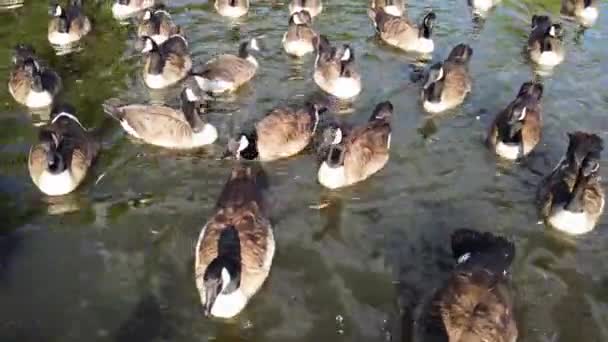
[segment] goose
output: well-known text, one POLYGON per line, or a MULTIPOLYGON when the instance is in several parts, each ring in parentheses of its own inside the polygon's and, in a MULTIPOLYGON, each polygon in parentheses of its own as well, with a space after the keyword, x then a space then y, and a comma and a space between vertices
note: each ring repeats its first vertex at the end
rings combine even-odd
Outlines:
POLYGON ((162 89, 176 84, 186 77, 192 69, 192 60, 188 48, 188 44, 185 38, 180 35, 174 35, 159 45, 151 37, 147 36, 142 37, 144 44, 142 51, 145 57, 145 63, 143 71, 144 82, 150 89, 162 89))
POLYGON ((61 89, 61 78, 52 70, 42 66, 31 46, 20 44, 14 49, 13 65, 8 84, 9 92, 17 102, 31 108, 42 108, 50 106, 61 89))
POLYGON ((318 150, 319 155, 322 161, 318 171, 318 180, 320 184, 329 189, 335 189, 348 186, 364 180, 381 170, 388 163, 391 137, 391 118, 393 114, 393 105, 388 101, 377 104, 371 117, 367 123, 353 129, 345 134, 342 127, 328 127, 323 134, 323 141, 318 150))
POLYGON ((309 103, 305 107, 296 109, 279 107, 273 109, 257 122, 251 131, 241 133, 237 139, 230 140, 225 156, 233 156, 239 159, 270 161, 290 157, 299 153, 308 146, 315 134, 319 121, 320 114, 327 110, 322 105, 309 103))
POLYGON ((200 98, 191 87, 187 87, 181 92, 182 110, 176 110, 172 108, 160 105, 150 105, 136 104, 123 106, 113 105, 114 100, 108 100, 103 106, 106 113, 117 120, 128 134, 149 144, 171 149, 191 149, 214 143, 218 136, 217 129, 211 124, 202 120, 200 116, 200 98))
POLYGON ((158 45, 163 43, 172 36, 181 34, 181 28, 174 23, 168 11, 162 6, 157 7, 157 8, 145 10, 138 28, 138 36, 140 37, 148 36, 154 40, 158 45))
POLYGON ((223 16, 233 18, 237 18, 246 15, 248 11, 249 7, 249 0, 215 0, 215 8, 218 13, 223 16))
POLYGON ((562 0, 561 13, 566 16, 575 18, 578 21, 584 26, 592 26, 596 22, 599 15, 599 0, 562 0))
POLYGON ((316 17, 322 12, 323 8, 322 0, 292 0, 289 5, 289 10, 290 16, 298 12, 305 11, 309 13, 312 18, 316 17))
POLYGON ((56 45, 68 45, 77 42, 90 32, 91 28, 91 23, 89 19, 83 12, 81 0, 72 0, 69 6, 66 10, 58 4, 53 7, 53 16, 48 25, 48 39, 51 44, 56 45))
POLYGON ((115 19, 122 20, 132 17, 136 15, 142 11, 155 5, 156 0, 116 0, 112 6, 112 12, 115 19))
POLYGON ((404 16, 406 12, 406 5, 404 0, 370 0, 370 7, 372 10, 377 11, 381 9, 386 13, 393 16, 398 17, 404 16))
POLYGON ((218 200, 214 214, 201 230, 195 249, 195 280, 205 315, 221 318, 232 318, 243 310, 251 298, 257 293, 269 274, 275 250, 275 242, 271 223, 265 211, 261 189, 263 183, 259 176, 249 167, 237 165, 233 170, 218 200))
POLYGON ((353 48, 346 44, 339 48, 332 47, 326 36, 322 35, 314 38, 314 45, 317 46, 317 54, 314 67, 313 79, 318 86, 324 91, 340 99, 351 99, 358 95, 361 91, 361 77, 355 66, 355 58, 353 48))
POLYGON ((436 16, 433 12, 427 13, 419 27, 406 18, 389 14, 382 8, 376 9, 369 9, 368 14, 372 21, 376 31, 380 38, 387 44, 405 51, 426 54, 431 53, 434 49, 434 43, 431 37, 436 16))
POLYGON ((596 225, 603 211, 605 202, 605 194, 601 184, 600 171, 600 154, 603 149, 603 142, 601 138, 594 134, 577 131, 569 134, 569 144, 566 154, 550 174, 541 181, 537 193, 540 215, 549 226, 566 233, 573 235, 578 235, 590 232, 596 225))
POLYGON ((457 264, 444 285, 434 294, 430 308, 430 332, 443 336, 442 341, 455 342, 516 342, 518 334, 518 330, 514 315, 513 294, 509 279, 509 269, 515 255, 515 248, 513 243, 502 237, 467 229, 459 229, 452 234, 451 239, 453 257, 457 260, 457 264))
POLYGON ((548 16, 542 16, 534 15, 532 18, 532 30, 529 37, 528 44, 528 50, 531 60, 535 63, 542 66, 552 67, 561 63, 564 59, 565 53, 562 40, 563 38, 562 26, 559 24, 553 24, 551 20, 548 16))
POLYGON ((303 10, 304 11, 296 12, 291 15, 287 32, 283 36, 282 42, 283 47, 287 54, 298 57, 301 57, 309 53, 311 53, 315 51, 314 38, 317 36, 315 32, 311 27, 312 19, 310 15, 307 11, 303 10))
POLYGON ((464 44, 460 44, 453 48, 448 57, 444 62, 433 65, 430 69, 427 81, 423 88, 422 95, 424 109, 430 113, 437 113, 454 108, 461 104, 471 90, 471 79, 469 74, 468 65, 473 52, 470 46, 464 44))
POLYGON ((257 39, 253 38, 248 42, 243 42, 240 46, 238 56, 227 54, 223 54, 216 57, 206 63, 198 70, 193 70, 192 74, 200 89, 206 92, 216 95, 228 92, 233 92, 243 85, 251 80, 255 75, 258 68, 258 63, 252 52, 259 51, 257 39))
POLYGON ((498 5, 502 0, 469 0, 469 3, 475 13, 480 14, 484 14, 488 12, 494 7, 498 5))
POLYGON ((543 92, 543 85, 531 82, 527 82, 522 85, 516 98, 501 112, 496 117, 491 127, 486 141, 488 146, 495 151, 496 154, 503 158, 510 160, 515 160, 527 155, 533 150, 540 140, 541 136, 542 122, 542 106, 540 102, 543 92))
POLYGON ((86 176, 99 151, 100 144, 83 126, 75 115, 72 106, 64 105, 53 110, 50 123, 41 129, 38 136, 38 142, 31 147, 28 159, 28 167, 30 176, 35 185, 45 194, 51 196, 58 196, 70 193, 80 185, 86 176))

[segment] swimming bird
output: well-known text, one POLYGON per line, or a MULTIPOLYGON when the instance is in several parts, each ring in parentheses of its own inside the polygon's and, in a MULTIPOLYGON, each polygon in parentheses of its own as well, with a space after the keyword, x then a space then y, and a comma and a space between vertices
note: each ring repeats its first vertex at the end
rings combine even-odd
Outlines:
POLYGON ((282 42, 284 50, 290 55, 298 57, 301 57, 309 53, 311 53, 315 51, 314 39, 317 35, 312 27, 312 19, 310 15, 307 11, 303 10, 304 11, 296 12, 291 15, 288 26, 288 30, 283 36, 282 42))
POLYGON ((173 85, 181 81, 188 75, 192 68, 192 61, 186 39, 181 35, 174 35, 161 44, 157 44, 150 36, 145 36, 141 38, 144 42, 144 48, 141 50, 145 57, 145 62, 143 72, 144 82, 149 88, 156 89, 162 89, 173 85))
POLYGON ((434 43, 431 37, 436 16, 433 12, 428 13, 423 19, 422 23, 418 26, 410 21, 406 18, 392 15, 385 12, 383 8, 377 9, 369 9, 368 14, 373 23, 377 33, 382 40, 388 44, 405 51, 416 52, 426 54, 431 53, 434 49, 434 43))
POLYGON ((356 69, 354 52, 352 46, 345 44, 338 48, 332 47, 326 36, 321 35, 314 38, 314 44, 317 48, 317 54, 315 62, 313 77, 316 84, 324 91, 340 99, 351 99, 358 95, 361 91, 362 87, 360 74, 356 69))
POLYGON ((518 332, 515 316, 512 290, 509 279, 509 269, 515 255, 515 247, 513 243, 502 237, 467 229, 459 229, 451 235, 452 254, 457 264, 445 284, 435 294, 432 300, 430 309, 429 332, 445 337, 440 341, 455 342, 513 342, 517 340, 518 332))
POLYGON ((52 17, 48 26, 48 39, 51 44, 56 45, 68 45, 77 42, 90 32, 91 28, 91 23, 89 19, 83 12, 81 0, 71 0, 69 7, 65 10, 61 5, 57 4, 52 7, 52 17))
POLYGON ((223 16, 233 18, 237 18, 246 15, 248 11, 250 5, 248 0, 215 0, 215 8, 218 13, 223 16))
POLYGON ((258 291, 268 276, 270 271, 275 250, 275 242, 271 223, 267 215, 262 192, 263 179, 250 168, 238 164, 233 170, 218 200, 214 214, 201 230, 195 249, 195 280, 205 315, 223 318, 232 318, 244 309, 248 302, 258 291))
POLYGON ((318 16, 322 12, 323 8, 322 0, 292 0, 289 5, 289 10, 290 16, 298 12, 305 11, 309 13, 312 18, 318 16))
POLYGON ((214 143, 218 136, 217 129, 210 123, 201 119, 200 98, 192 88, 186 87, 181 94, 182 109, 178 110, 162 105, 151 105, 135 104, 123 106, 116 105, 114 100, 106 101, 103 106, 105 112, 117 120, 128 134, 149 144, 172 149, 191 149, 214 143))
POLYGON ((73 191, 82 183, 99 152, 100 144, 83 126, 76 116, 72 107, 68 105, 64 105, 53 110, 51 122, 41 129, 38 136, 38 142, 31 147, 28 159, 28 167, 30 176, 36 186, 44 193, 51 196, 65 195, 73 191))
POLYGON ((545 177, 539 185, 537 196, 540 214, 544 221, 550 226, 560 231, 574 235, 584 234, 593 230, 599 220, 604 208, 605 200, 605 192, 601 185, 600 172, 600 155, 603 148, 603 140, 596 135, 578 131, 569 134, 569 144, 566 154, 549 175, 545 177))
POLYGON ((145 10, 141 18, 141 21, 138 27, 138 36, 141 37, 148 36, 154 40, 157 44, 161 44, 174 35, 182 35, 181 28, 174 23, 169 12, 162 5, 155 8, 145 10))
POLYGON ((561 63, 564 59, 565 55, 565 51, 563 45, 563 32, 561 24, 554 24, 548 16, 542 16, 534 15, 532 18, 532 30, 529 37, 528 44, 528 50, 531 60, 535 63, 542 66, 551 67, 561 63))
POLYGON ((308 146, 315 134, 318 126, 320 114, 325 111, 325 107, 319 104, 308 103, 304 107, 295 109, 283 107, 278 107, 273 109, 257 122, 252 130, 241 133, 237 139, 233 139, 229 142, 225 157, 230 155, 240 159, 270 161, 289 157, 298 154, 308 146))
POLYGON ((562 0, 561 13, 566 16, 575 18, 579 22, 584 26, 588 27, 593 25, 597 20, 599 16, 599 0, 562 0))
POLYGON ((480 14, 485 14, 502 1, 503 0, 469 0, 469 3, 475 13, 480 14))
POLYGON ((323 134, 323 141, 318 150, 319 155, 322 161, 318 171, 318 180, 321 185, 331 189, 335 189, 348 186, 364 180, 381 170, 389 160, 389 153, 391 138, 391 119, 393 115, 393 105, 388 101, 377 104, 372 115, 367 123, 346 132, 342 127, 328 127, 323 134))
POLYGON ((406 11, 406 5, 405 0, 370 0, 370 8, 376 12, 382 9, 386 13, 393 16, 400 17, 405 15, 406 11))
POLYGON ((119 20, 123 20, 136 15, 140 12, 146 9, 154 6, 156 2, 155 0, 116 0, 112 7, 112 12, 114 17, 119 20))
POLYGON ((468 68, 468 65, 473 52, 472 48, 465 44, 460 44, 453 48, 448 57, 443 63, 438 63, 432 66, 422 92, 423 106, 426 111, 432 113, 437 113, 454 108, 461 104, 471 90, 472 83, 468 68))
POLYGON ((10 93, 17 102, 31 108, 41 108, 50 106, 61 89, 61 78, 52 70, 43 66, 41 62, 35 54, 35 52, 31 46, 20 44, 14 48, 13 63, 13 67, 9 78, 8 87, 10 93))
POLYGON ((533 150, 540 140, 542 127, 542 109, 541 100, 543 92, 543 87, 540 83, 526 82, 521 87, 515 99, 501 112, 496 116, 488 134, 486 142, 489 147, 494 150, 496 154, 505 159, 514 160, 527 155, 533 150))
POLYGON ((257 39, 253 38, 248 42, 244 42, 240 44, 238 55, 224 54, 217 56, 200 67, 192 71, 193 76, 202 91, 217 95, 228 92, 233 92, 243 85, 251 80, 255 75, 258 68, 258 62, 253 53, 260 51, 258 44, 257 39))

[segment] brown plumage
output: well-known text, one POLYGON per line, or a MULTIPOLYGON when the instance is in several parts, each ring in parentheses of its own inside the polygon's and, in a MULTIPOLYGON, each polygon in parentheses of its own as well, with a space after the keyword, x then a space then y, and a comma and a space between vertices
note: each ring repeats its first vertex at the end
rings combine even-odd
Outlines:
POLYGON ((540 140, 542 127, 542 106, 540 102, 543 92, 543 85, 531 82, 527 82, 522 85, 516 98, 501 112, 496 117, 490 128, 486 141, 489 147, 494 150, 497 154, 504 158, 513 160, 525 156, 531 152, 540 140))
POLYGON ((61 89, 62 84, 61 79, 54 71, 44 66, 42 62, 37 58, 33 49, 29 46, 21 44, 15 47, 13 58, 13 67, 9 78, 8 87, 10 93, 17 102, 32 108, 37 108, 50 106, 61 89))
POLYGON ((142 39, 144 43, 145 62, 143 71, 144 81, 149 88, 156 89, 165 88, 175 84, 186 78, 192 68, 192 61, 187 43, 184 37, 180 35, 173 35, 161 44, 157 44, 151 37, 145 35, 142 39))
POLYGON ((398 16, 396 17, 404 16, 406 12, 406 5, 405 0, 369 0, 371 10, 377 10, 381 9, 385 12, 393 16, 398 16))
POLYGON ((308 53, 314 52, 315 48, 314 42, 317 35, 312 26, 312 19, 309 13, 305 11, 293 13, 290 18, 287 32, 284 35, 282 41, 284 49, 288 54, 295 56, 300 57, 308 53))
POLYGON ((247 14, 249 7, 249 0, 215 0, 215 8, 218 13, 223 16, 235 18, 247 14))
POLYGON ((361 77, 356 67, 354 51, 350 45, 344 44, 339 47, 333 47, 325 35, 321 35, 314 38, 314 44, 317 48, 317 56, 313 74, 313 78, 316 84, 324 91, 338 98, 345 99, 353 98, 361 92, 361 77))
POLYGON ((566 16, 575 18, 576 20, 584 26, 589 26, 593 25, 596 21, 599 15, 599 0, 562 0, 561 10, 561 14, 566 16))
POLYGON ((54 10, 54 16, 50 21, 48 27, 48 39, 51 44, 60 45, 70 44, 79 40, 90 32, 91 28, 91 23, 89 19, 84 13, 81 7, 81 0, 72 0, 68 8, 64 9, 59 5, 55 5, 54 10))
POLYGON ((564 232, 575 235, 587 233, 595 227, 603 211, 605 203, 605 193, 601 183, 599 172, 600 160, 600 154, 603 149, 603 141, 597 135, 581 132, 569 133, 569 145, 565 157, 560 161, 552 172, 541 181, 537 193, 537 198, 540 215, 549 226, 564 232))
POLYGON ((553 23, 548 16, 542 16, 534 15, 532 18, 532 30, 529 36, 527 47, 531 60, 535 63, 544 66, 552 67, 562 62, 565 56, 565 52, 562 40, 563 38, 562 25, 553 23))
POLYGON ((138 37, 148 36, 155 40, 156 44, 161 44, 169 38, 174 35, 182 34, 181 28, 174 23, 169 12, 168 13, 162 5, 154 9, 149 9, 144 12, 141 22, 138 27, 138 37))
POLYGON ((436 17, 434 13, 428 13, 423 19, 420 25, 417 25, 405 17, 395 16, 388 13, 382 8, 368 10, 368 14, 374 25, 378 35, 383 41, 389 45, 396 47, 405 51, 424 53, 431 53, 434 49, 434 44, 431 37, 436 17))
POLYGON ((481 233, 470 230, 462 229, 455 232, 452 237, 452 243, 454 256, 459 262, 445 284, 435 295, 432 301, 427 329, 429 333, 439 337, 443 336, 442 340, 453 342, 513 342, 517 340, 518 332, 514 316, 512 291, 509 284, 507 270, 513 259, 515 251, 513 244, 501 237, 494 236, 489 233, 481 233))
MULTIPOLYGON (((231 307, 225 307, 220 295, 208 313, 220 317, 232 317, 242 310, 249 300, 259 289, 269 274, 275 247, 271 224, 265 211, 265 204, 262 196, 263 176, 257 174, 249 167, 237 165, 233 170, 218 200, 215 213, 209 220, 200 233, 195 252, 195 274, 196 284, 201 296, 202 305, 206 306, 208 288, 205 283, 211 278, 207 269, 215 259, 225 257, 229 259, 238 260, 237 271, 230 275, 233 281, 236 278, 240 280, 232 293, 224 294, 234 296, 241 296, 239 301, 234 300, 230 302, 231 307), (236 230, 237 235, 233 239, 232 243, 238 242, 237 246, 233 246, 228 251, 222 251, 221 237, 226 229, 236 230)), ((227 264, 223 268, 229 268, 227 264)))
POLYGON ((302 11, 307 11, 313 18, 317 16, 322 12, 323 8, 322 0, 292 0, 289 5, 289 11, 290 15, 302 11))
POLYGON ((112 7, 112 11, 113 15, 116 19, 123 20, 130 17, 134 16, 141 11, 154 6, 156 2, 155 0, 116 0, 112 7))

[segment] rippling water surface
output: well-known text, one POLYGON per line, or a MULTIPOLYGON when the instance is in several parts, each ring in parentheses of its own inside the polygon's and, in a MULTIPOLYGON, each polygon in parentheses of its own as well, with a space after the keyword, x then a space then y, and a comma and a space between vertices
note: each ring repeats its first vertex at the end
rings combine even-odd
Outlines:
POLYGON ((535 76, 522 53, 532 13, 559 13, 559 1, 505 0, 484 22, 473 20, 465 0, 410 1, 410 16, 418 18, 431 8, 438 14, 434 62, 444 58, 454 44, 467 41, 475 50, 470 67, 474 81, 473 92, 462 107, 440 118, 426 118, 419 103, 416 76, 422 66, 375 40, 364 1, 329 0, 314 26, 333 40, 353 44, 364 82, 364 91, 346 113, 328 115, 351 123, 366 120, 375 104, 388 98, 396 107, 391 159, 386 168, 367 182, 342 191, 323 190, 315 180, 315 158, 309 154, 263 165, 268 174, 278 248, 271 275, 264 287, 237 319, 228 323, 204 319, 193 279, 193 245, 228 175, 231 163, 217 160, 229 135, 277 104, 296 103, 321 95, 311 79, 312 56, 297 61, 284 55, 279 42, 287 25, 286 2, 254 1, 249 15, 235 24, 216 15, 211 3, 182 0, 168 4, 176 22, 185 28, 196 60, 203 61, 222 52, 236 52, 238 41, 259 36, 264 49, 258 77, 232 99, 210 103, 211 119, 222 131, 218 146, 191 153, 177 153, 146 146, 126 138, 116 123, 104 117, 100 104, 109 97, 140 102, 163 100, 163 95, 150 93, 141 83, 141 59, 133 48, 133 28, 112 20, 108 2, 84 1, 95 28, 78 53, 57 57, 46 41, 47 3, 28 1, 22 9, 0 13, 0 74, 9 75, 10 48, 19 42, 29 42, 64 77, 64 99, 74 104, 85 126, 103 129, 103 151, 89 180, 75 194, 57 200, 40 195, 27 174, 27 152, 36 135, 34 124, 45 120, 45 113, 31 113, 14 103, 3 81, 0 89, 0 341, 409 341, 415 310, 450 271, 449 234, 458 227, 469 227, 504 234, 515 240, 518 252, 513 268, 520 341, 608 341, 608 223, 606 219, 594 232, 579 239, 566 239, 539 226, 533 202, 535 187, 543 174, 551 169, 566 148, 568 130, 593 130, 607 140, 608 68, 608 6, 602 2, 599 23, 584 32, 572 23, 566 23, 567 61, 542 79, 545 85, 543 142, 532 156, 515 165, 500 165, 480 142, 491 117, 513 98, 521 83, 535 76), (325 209, 314 209, 320 202, 329 204, 325 209))

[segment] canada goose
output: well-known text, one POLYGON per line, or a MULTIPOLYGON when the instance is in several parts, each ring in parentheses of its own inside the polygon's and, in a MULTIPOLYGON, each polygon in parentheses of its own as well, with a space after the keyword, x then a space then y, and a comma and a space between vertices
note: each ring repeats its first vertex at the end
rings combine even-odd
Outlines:
POLYGON ((285 51, 290 55, 300 57, 315 51, 314 40, 316 34, 311 25, 312 19, 310 15, 307 11, 300 11, 291 15, 287 32, 283 36, 282 43, 285 51))
POLYGON ((503 0, 469 0, 469 3, 475 13, 484 14, 501 2, 503 0))
POLYGON ((322 0, 292 0, 289 5, 289 9, 290 15, 298 12, 305 11, 309 13, 312 18, 316 17, 322 12, 323 8, 322 0))
POLYGON ((243 42, 240 46, 238 56, 227 54, 223 54, 216 57, 204 64, 200 70, 193 70, 192 74, 197 83, 202 90, 216 95, 227 92, 233 92, 253 78, 258 68, 258 63, 255 57, 253 56, 252 51, 259 51, 257 39, 253 38, 248 42, 243 42))
POLYGON ((243 16, 248 13, 249 5, 249 0, 215 0, 215 8, 218 13, 223 16, 228 17, 235 18, 243 16))
POLYGON ((155 0, 116 0, 112 7, 112 11, 113 15, 116 19, 121 20, 131 17, 146 9, 155 6, 155 0))
POLYGON ((50 106, 61 88, 61 79, 55 72, 50 69, 43 67, 35 55, 34 51, 30 46, 22 45, 18 45, 15 49, 13 60, 13 68, 11 72, 8 84, 9 91, 15 100, 21 104, 31 108, 41 108, 50 106))
POLYGON ((510 284, 508 271, 515 255, 515 246, 503 237, 495 236, 490 233, 483 233, 467 229, 459 229, 452 234, 451 241, 453 257, 457 260, 457 264, 443 287, 436 292, 431 302, 430 319, 431 327, 437 329, 433 332, 445 337, 441 341, 456 342, 516 342, 518 334, 518 330, 514 316, 512 290, 510 284))
POLYGON ((562 26, 559 24, 553 24, 551 20, 548 16, 540 16, 534 15, 532 18, 532 30, 529 37, 528 44, 528 50, 532 61, 537 64, 544 66, 554 66, 562 62, 565 54, 562 41, 563 37, 562 26))
POLYGON ((51 122, 40 130, 37 143, 30 149, 28 161, 29 173, 35 185, 44 193, 51 196, 65 195, 71 192, 81 184, 98 153, 100 145, 82 125, 71 107, 66 105, 61 108, 54 109, 51 122))
POLYGON ((599 0, 562 0, 561 13, 566 16, 573 17, 578 21, 584 26, 592 26, 598 18, 599 14, 599 0))
POLYGON ((91 23, 89 19, 83 12, 82 7, 81 0, 71 0, 71 3, 67 9, 62 8, 59 4, 54 5, 52 9, 53 13, 52 14, 53 16, 48 25, 48 39, 51 44, 58 45, 64 45, 71 44, 78 41, 90 32, 91 28, 91 23))
POLYGON ((170 14, 166 11, 164 7, 160 6, 157 8, 145 10, 138 28, 138 36, 141 37, 148 36, 154 40, 157 44, 161 44, 172 36, 181 34, 181 29, 173 21, 170 14))
POLYGON ((370 9, 377 11, 381 9, 386 13, 393 16, 399 17, 403 16, 406 12, 406 5, 404 0, 370 0, 370 9))
POLYGON ((569 133, 569 144, 566 154, 551 173, 540 183, 537 195, 541 216, 549 225, 558 230, 575 235, 587 233, 595 227, 603 211, 605 202, 605 194, 602 186, 599 172, 600 162, 600 154, 603 149, 603 140, 596 135, 582 132, 569 133))
POLYGON ((341 127, 333 128, 331 127, 325 130, 319 152, 322 162, 318 171, 318 179, 320 184, 328 188, 333 189, 348 186, 366 179, 383 168, 388 161, 391 137, 391 118, 393 114, 393 105, 387 101, 381 103, 376 106, 371 117, 367 123, 350 131, 345 134, 341 127))
POLYGON ((268 276, 270 271, 275 250, 275 243, 271 223, 265 211, 261 189, 263 183, 250 167, 238 165, 233 170, 218 200, 215 213, 202 229, 196 245, 195 256, 195 281, 206 316, 229 318, 241 312, 248 302, 258 291, 268 276))
POLYGON ((316 131, 319 121, 319 115, 326 110, 322 105, 309 103, 305 107, 296 109, 278 107, 272 110, 256 123, 254 128, 250 131, 241 133, 237 140, 233 138, 229 143, 225 156, 231 155, 239 159, 270 161, 289 157, 298 154, 308 146, 316 131))
POLYGON ((492 125, 488 134, 487 141, 488 146, 494 150, 496 154, 506 159, 514 160, 529 154, 539 142, 541 137, 542 115, 542 106, 540 102, 543 92, 543 85, 531 82, 527 82, 522 85, 516 98, 501 112, 496 117, 492 125))
POLYGON ((142 51, 145 55, 145 63, 143 71, 144 82, 149 88, 156 89, 166 88, 179 82, 186 77, 191 70, 192 66, 192 61, 186 39, 180 35, 174 35, 159 45, 151 37, 147 36, 142 37, 144 43, 144 47, 142 51))
POLYGON ((437 63, 430 68, 428 78, 422 92, 423 106, 426 111, 432 113, 438 113, 455 107, 461 104, 471 89, 471 80, 468 69, 468 65, 473 52, 472 48, 465 44, 460 44, 453 48, 448 57, 443 63, 437 63))
POLYGON ((434 50, 434 43, 431 37, 436 15, 432 12, 428 13, 424 18, 420 26, 417 26, 405 18, 391 15, 385 12, 381 7, 380 9, 370 9, 368 13, 380 38, 385 42, 390 45, 406 51, 416 52, 425 54, 430 53, 434 50))
POLYGON ((213 143, 218 137, 217 129, 209 123, 201 120, 200 113, 200 99, 190 87, 186 87, 181 94, 182 110, 176 110, 172 108, 160 105, 142 105, 138 104, 122 106, 114 105, 111 100, 104 103, 104 111, 119 121, 124 130, 130 135, 147 143, 158 146, 173 149, 188 149, 195 148, 213 143))
POLYGON ((354 52, 351 46, 346 44, 339 48, 332 47, 326 36, 322 35, 314 38, 314 44, 317 48, 317 53, 314 70, 313 78, 316 84, 324 91, 340 99, 349 99, 354 97, 361 92, 361 77, 355 66, 355 59, 354 52))

